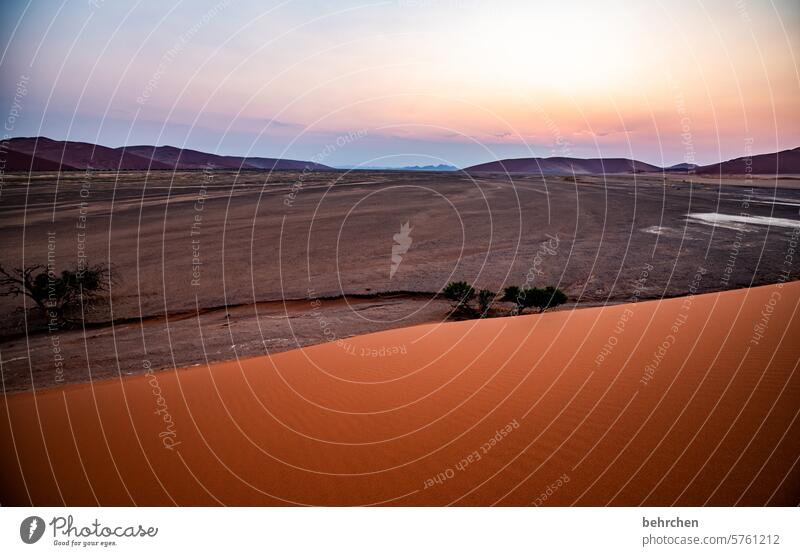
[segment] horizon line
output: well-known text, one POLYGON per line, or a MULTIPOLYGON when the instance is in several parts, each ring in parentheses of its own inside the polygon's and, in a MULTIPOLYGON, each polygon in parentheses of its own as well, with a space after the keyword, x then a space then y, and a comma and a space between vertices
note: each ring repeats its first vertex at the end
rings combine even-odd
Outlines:
POLYGON ((432 166, 445 166, 463 170, 476 166, 507 161, 526 160, 551 160, 555 159, 576 160, 627 160, 647 164, 661 169, 665 169, 681 165, 688 165, 696 167, 708 166, 745 158, 782 153, 800 149, 800 145, 770 152, 744 154, 727 159, 719 160, 705 164, 693 163, 685 161, 662 165, 626 156, 615 155, 611 156, 587 157, 558 155, 552 156, 531 156, 500 158, 471 164, 467 166, 458 166, 450 163, 442 162, 435 164, 426 164, 419 162, 415 164, 405 164, 398 166, 364 166, 360 163, 328 165, 311 159, 297 158, 287 158, 265 155, 222 154, 217 152, 211 152, 191 147, 180 147, 169 144, 158 145, 149 143, 140 143, 116 146, 111 146, 84 140, 66 139, 55 139, 41 134, 40 136, 18 136, 1 138, 0 143, 23 139, 36 140, 44 139, 55 142, 70 143, 81 143, 115 150, 135 147, 172 148, 184 151, 192 151, 213 156, 246 158, 263 158, 286 161, 309 162, 337 170, 383 169, 388 170, 432 166))

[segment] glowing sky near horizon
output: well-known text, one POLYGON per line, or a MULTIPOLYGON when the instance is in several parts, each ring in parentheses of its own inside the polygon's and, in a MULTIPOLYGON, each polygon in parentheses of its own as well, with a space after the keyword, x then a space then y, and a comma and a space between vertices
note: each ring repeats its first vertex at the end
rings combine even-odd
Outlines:
POLYGON ((0 26, 3 48, 0 101, 6 113, 13 106, 20 79, 26 91, 8 134, 88 141, 114 146, 129 144, 169 144, 219 153, 311 159, 338 166, 364 165, 445 164, 463 166, 499 158, 529 156, 631 157, 657 164, 687 162, 708 163, 753 152, 769 152, 800 146, 800 79, 797 66, 800 42, 800 4, 795 0, 769 2, 731 1, 488 2, 475 0, 315 1, 262 2, 237 0, 108 2, 48 2, 4 1, 0 26))

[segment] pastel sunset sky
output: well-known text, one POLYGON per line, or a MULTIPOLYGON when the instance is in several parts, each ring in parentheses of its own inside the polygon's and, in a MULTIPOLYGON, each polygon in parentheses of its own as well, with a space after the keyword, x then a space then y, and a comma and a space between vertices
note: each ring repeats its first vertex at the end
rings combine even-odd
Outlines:
POLYGON ((530 156, 629 157, 657 164, 708 163, 745 154, 780 150, 800 146, 800 4, 797 0, 573 1, 558 2, 441 0, 349 1, 144 0, 140 1, 3 1, 0 32, 4 49, 0 62, 3 112, 13 107, 21 81, 26 92, 8 135, 89 141, 107 145, 168 144, 217 153, 319 160, 333 166, 428 164, 468 165, 501 158, 530 156))

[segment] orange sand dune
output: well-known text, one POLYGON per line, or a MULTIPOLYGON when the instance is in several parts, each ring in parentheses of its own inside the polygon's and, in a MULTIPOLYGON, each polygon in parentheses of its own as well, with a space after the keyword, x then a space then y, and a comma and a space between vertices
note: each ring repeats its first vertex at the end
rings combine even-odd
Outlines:
POLYGON ((800 283, 794 283, 686 298, 528 316, 428 325, 373 334, 277 355, 10 396, 3 403, 0 429, 2 505, 214 505, 326 505, 381 504, 424 505, 673 505, 794 505, 800 502, 800 378, 796 372, 800 354, 800 283))

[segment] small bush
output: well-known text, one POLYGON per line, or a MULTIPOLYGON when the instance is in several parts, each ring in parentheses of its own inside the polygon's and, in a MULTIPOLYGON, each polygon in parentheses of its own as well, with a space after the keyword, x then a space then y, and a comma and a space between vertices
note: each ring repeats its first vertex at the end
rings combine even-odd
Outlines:
POLYGON ((504 289, 503 301, 512 302, 515 304, 515 312, 521 314, 525 308, 536 308, 541 312, 545 310, 562 304, 567 301, 567 296, 559 289, 549 286, 543 289, 537 288, 520 288, 516 286, 510 286, 504 289))
POLYGON ((91 307, 100 296, 109 289, 111 282, 110 268, 101 264, 80 269, 62 270, 60 274, 49 272, 44 265, 34 265, 23 268, 6 269, 0 265, 0 296, 15 296, 23 295, 32 300, 35 306, 49 322, 51 326, 62 327, 70 322, 69 314, 81 307, 91 307))
POLYGON ((447 284, 442 293, 443 293, 444 297, 454 302, 454 309, 466 309, 469 307, 469 303, 475 296, 475 290, 471 285, 463 281, 451 282, 447 284))
POLYGON ((524 307, 521 303, 523 296, 521 293, 521 289, 517 286, 510 286, 505 288, 501 301, 510 302, 515 303, 515 312, 521 312, 524 307))
POLYGON ((479 309, 481 317, 485 317, 488 312, 489 308, 492 303, 497 295, 496 293, 488 289, 481 289, 478 294, 477 299, 478 299, 479 309))
POLYGON ((559 289, 552 286, 547 286, 543 291, 544 295, 542 301, 544 302, 540 305, 537 305, 542 311, 565 303, 568 299, 565 293, 559 289))

